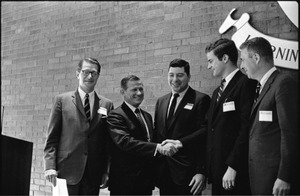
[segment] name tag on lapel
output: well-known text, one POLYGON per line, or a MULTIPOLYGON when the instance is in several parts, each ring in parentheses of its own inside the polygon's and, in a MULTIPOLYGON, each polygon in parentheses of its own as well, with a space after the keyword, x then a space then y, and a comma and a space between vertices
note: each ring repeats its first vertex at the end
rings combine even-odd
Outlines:
POLYGON ((107 114, 107 109, 103 107, 101 107, 98 109, 98 113, 106 116, 107 114))
POLYGON ((187 103, 184 108, 185 109, 191 110, 193 108, 193 104, 189 103, 187 103))
POLYGON ((235 111, 235 105, 234 101, 229 101, 231 102, 227 102, 223 103, 223 112, 234 111, 235 111))
POLYGON ((259 121, 272 122, 272 111, 259 111, 259 121))

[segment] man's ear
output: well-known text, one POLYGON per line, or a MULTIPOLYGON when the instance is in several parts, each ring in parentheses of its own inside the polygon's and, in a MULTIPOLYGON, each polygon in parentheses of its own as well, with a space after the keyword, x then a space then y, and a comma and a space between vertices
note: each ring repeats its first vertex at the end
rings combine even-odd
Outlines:
POLYGON ((258 53, 254 53, 252 57, 256 63, 257 65, 259 63, 261 58, 259 54, 258 53))
POLYGON ((225 63, 227 63, 229 59, 229 56, 226 54, 224 54, 222 58, 222 61, 225 63))
POLYGON ((123 95, 124 93, 124 89, 121 88, 120 90, 120 94, 123 95))
POLYGON ((77 70, 76 73, 76 78, 80 79, 79 78, 79 74, 80 74, 77 70))

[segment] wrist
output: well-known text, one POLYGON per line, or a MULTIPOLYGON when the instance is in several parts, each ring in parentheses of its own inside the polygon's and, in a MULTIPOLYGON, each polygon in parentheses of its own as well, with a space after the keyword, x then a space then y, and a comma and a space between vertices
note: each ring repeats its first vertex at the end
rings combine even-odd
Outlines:
POLYGON ((176 140, 177 146, 175 147, 180 148, 184 147, 183 146, 183 145, 180 140, 176 140))

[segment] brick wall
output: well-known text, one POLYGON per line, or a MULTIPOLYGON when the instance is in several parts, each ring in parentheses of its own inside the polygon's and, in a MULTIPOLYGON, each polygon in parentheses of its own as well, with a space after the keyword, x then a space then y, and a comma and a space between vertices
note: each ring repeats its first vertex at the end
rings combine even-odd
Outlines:
MULTIPOLYGON (((234 17, 239 18, 244 11, 251 15, 250 24, 259 31, 270 36, 293 40, 298 40, 298 30, 286 16, 276 1, 272 2, 222 2, 186 1, 150 2, 141 1, 125 2, 29 2, 5 2, 1 1, 1 105, 5 106, 3 122, 3 134, 29 141, 34 142, 31 179, 30 195, 51 195, 51 185, 43 178, 43 164, 42 157, 47 128, 47 123, 53 101, 53 96, 66 91, 75 90, 78 84, 75 74, 76 66, 79 60, 89 56, 97 58, 102 65, 102 70, 96 91, 114 101, 115 106, 119 105, 122 99, 119 93, 119 85, 121 77, 131 74, 135 74, 143 80, 145 87, 145 99, 142 106, 152 114, 154 113, 154 105, 158 97, 170 91, 167 82, 167 73, 168 63, 175 58, 182 58, 190 62, 192 76, 190 85, 196 89, 211 95, 213 90, 218 84, 220 80, 212 78, 211 71, 207 69, 206 56, 204 52, 205 46, 210 42, 222 37, 230 38, 236 30, 233 28, 223 35, 218 34, 218 29, 231 9, 238 8, 234 17)), ((283 70, 296 76, 298 71, 291 70, 283 70)))

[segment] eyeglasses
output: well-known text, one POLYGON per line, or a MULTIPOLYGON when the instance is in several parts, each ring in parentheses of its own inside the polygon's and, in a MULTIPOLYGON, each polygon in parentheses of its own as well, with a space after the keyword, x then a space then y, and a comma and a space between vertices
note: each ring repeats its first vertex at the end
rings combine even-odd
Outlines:
POLYGON ((91 74, 92 77, 95 77, 99 75, 99 73, 95 71, 81 70, 82 73, 84 77, 87 77, 91 74))

